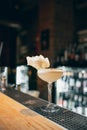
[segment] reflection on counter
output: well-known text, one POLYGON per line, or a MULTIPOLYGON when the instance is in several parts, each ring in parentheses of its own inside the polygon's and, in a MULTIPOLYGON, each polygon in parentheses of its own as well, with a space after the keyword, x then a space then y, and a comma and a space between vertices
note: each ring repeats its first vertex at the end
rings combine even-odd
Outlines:
POLYGON ((80 114, 82 114, 86 116, 87 116, 87 69, 79 68, 61 67, 64 69, 64 73, 63 77, 55 82, 56 90, 56 104, 60 105, 61 106, 71 110, 80 114))

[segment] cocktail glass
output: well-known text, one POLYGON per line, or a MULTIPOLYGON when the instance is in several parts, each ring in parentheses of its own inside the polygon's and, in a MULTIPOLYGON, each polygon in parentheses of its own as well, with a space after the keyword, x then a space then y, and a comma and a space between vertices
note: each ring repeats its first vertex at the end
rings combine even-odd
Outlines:
POLYGON ((57 79, 61 78, 63 74, 63 70, 54 68, 46 68, 44 69, 39 69, 37 72, 39 78, 47 82, 48 83, 47 88, 48 86, 48 104, 44 106, 41 107, 41 110, 45 112, 57 112, 59 109, 59 107, 55 104, 52 103, 52 83, 56 81, 57 79))

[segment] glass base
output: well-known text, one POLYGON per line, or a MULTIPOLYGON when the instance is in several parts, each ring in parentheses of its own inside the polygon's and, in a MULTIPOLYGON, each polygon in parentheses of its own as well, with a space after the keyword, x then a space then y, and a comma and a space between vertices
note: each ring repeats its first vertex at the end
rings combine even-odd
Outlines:
POLYGON ((47 104, 49 105, 45 105, 41 107, 41 109, 43 112, 47 112, 52 113, 59 111, 59 107, 53 104, 47 104))

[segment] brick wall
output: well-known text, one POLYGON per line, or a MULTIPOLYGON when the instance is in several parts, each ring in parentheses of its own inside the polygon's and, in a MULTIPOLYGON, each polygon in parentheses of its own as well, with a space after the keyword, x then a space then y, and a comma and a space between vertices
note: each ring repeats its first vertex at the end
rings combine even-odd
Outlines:
MULTIPOLYGON (((49 49, 45 50, 41 50, 41 48, 39 48, 40 52, 40 54, 44 54, 42 55, 49 57, 50 61, 53 59, 54 46, 54 42, 53 39, 54 41, 54 36, 52 35, 54 35, 53 31, 54 27, 53 29, 54 14, 54 1, 52 0, 47 0, 49 1, 45 0, 41 0, 39 6, 39 29, 40 35, 42 31, 48 29, 49 29, 49 49)), ((41 47, 40 43, 41 44, 40 42, 39 47, 41 47)))
POLYGON ((55 55, 57 55, 59 50, 65 46, 67 46, 72 43, 73 45, 74 35, 74 15, 73 10, 74 12, 73 7, 73 0, 68 0, 64 1, 66 0, 61 0, 59 3, 58 0, 55 0, 55 6, 54 21, 54 42, 55 46, 54 51, 55 49, 54 54, 55 55))
POLYGON ((63 0, 59 1, 60 0, 41 0, 39 4, 39 24, 38 29, 40 34, 42 33, 40 32, 46 29, 49 29, 50 33, 49 42, 49 49, 47 50, 41 50, 41 42, 39 42, 39 53, 45 55, 43 56, 47 56, 50 60, 50 61, 52 65, 54 61, 54 57, 58 54, 58 52, 62 47, 67 46, 69 45, 67 44, 73 43, 74 35, 74 24, 73 7, 73 0, 65 0, 67 1, 63 0))
MULTIPOLYGON (((40 36, 42 31, 46 29, 49 29, 50 33, 49 40, 49 49, 45 50, 41 50, 41 46, 40 37, 39 38, 39 53, 44 55, 44 56, 48 57, 52 65, 54 61, 54 57, 57 56, 58 53, 61 48, 65 46, 68 46, 69 43, 73 43, 73 38, 74 26, 73 11, 73 7, 72 0, 61 0, 59 3, 59 0, 41 0, 39 4, 39 22, 38 26, 39 36, 40 36)), ((38 77, 38 89, 39 89, 41 94, 40 95, 41 98, 47 99, 47 87, 45 83, 41 80, 38 77)))

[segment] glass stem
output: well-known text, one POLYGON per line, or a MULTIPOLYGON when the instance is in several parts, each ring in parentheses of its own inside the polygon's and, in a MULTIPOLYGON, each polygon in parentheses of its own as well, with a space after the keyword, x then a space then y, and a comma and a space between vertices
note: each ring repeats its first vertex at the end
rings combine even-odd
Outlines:
POLYGON ((51 103, 52 101, 52 83, 48 83, 48 102, 51 103))

